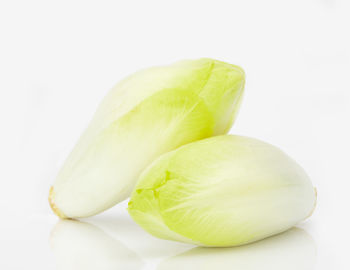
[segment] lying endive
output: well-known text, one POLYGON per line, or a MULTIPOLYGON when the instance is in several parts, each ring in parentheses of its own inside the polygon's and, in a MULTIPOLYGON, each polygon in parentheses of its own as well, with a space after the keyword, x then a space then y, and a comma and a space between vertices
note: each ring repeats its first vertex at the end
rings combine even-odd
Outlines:
POLYGON ((211 136, 227 133, 232 125, 240 104, 244 86, 244 73, 242 69, 233 65, 210 59, 181 61, 170 66, 150 68, 136 73, 127 78, 114 87, 101 103, 92 121, 65 162, 50 191, 49 200, 53 211, 62 218, 68 217, 73 218, 90 216, 106 210, 129 196, 141 171, 155 159, 161 155, 182 145, 211 136))
POLYGON ((161 238, 185 242, 203 246, 218 246, 222 247, 246 244, 285 231, 310 215, 315 207, 316 195, 312 184, 303 169, 294 161, 276 147, 258 140, 246 137, 227 135, 223 135, 188 144, 162 156, 150 165, 141 175, 130 200, 128 209, 133 219, 147 231, 153 235, 161 238))

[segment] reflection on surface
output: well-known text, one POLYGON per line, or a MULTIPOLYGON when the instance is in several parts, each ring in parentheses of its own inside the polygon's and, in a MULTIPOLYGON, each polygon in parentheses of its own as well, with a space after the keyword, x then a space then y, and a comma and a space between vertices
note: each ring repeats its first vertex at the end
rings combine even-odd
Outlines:
POLYGON ((312 270, 316 259, 316 249, 313 240, 304 230, 297 228, 293 228, 286 232, 249 245, 239 247, 227 248, 206 248, 198 247, 186 252, 161 262, 156 270, 213 270, 224 270, 228 269, 233 270, 253 270, 257 269, 280 270, 312 270))
POLYGON ((61 220, 54 228, 50 237, 50 244, 56 259, 57 269, 64 270, 85 270, 94 269, 104 270, 111 269, 115 270, 119 269, 126 270, 134 270, 142 268, 142 261, 137 255, 122 244, 98 228, 90 224, 71 220, 61 220))

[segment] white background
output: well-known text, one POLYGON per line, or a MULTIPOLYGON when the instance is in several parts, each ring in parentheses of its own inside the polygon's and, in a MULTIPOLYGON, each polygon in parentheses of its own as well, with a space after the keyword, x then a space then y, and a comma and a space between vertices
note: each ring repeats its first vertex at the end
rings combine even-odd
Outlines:
POLYGON ((348 1, 335 0, 193 1, 116 1, 47 1, 33 1, 0 0, 0 182, 0 269, 7 269, 227 269, 350 269, 349 257, 350 225, 349 121, 350 115, 350 7, 348 1), (150 66, 168 64, 182 59, 211 57, 242 66, 247 74, 245 98, 237 121, 230 133, 256 137, 278 146, 299 162, 307 171, 318 190, 318 204, 314 215, 300 226, 304 231, 296 230, 272 239, 240 248, 224 249, 199 249, 188 245, 156 239, 139 228, 127 215, 125 202, 101 215, 86 220, 90 225, 63 222, 55 227, 58 220, 50 211, 47 201, 48 190, 65 158, 88 123, 101 99, 116 82, 136 70, 150 66))

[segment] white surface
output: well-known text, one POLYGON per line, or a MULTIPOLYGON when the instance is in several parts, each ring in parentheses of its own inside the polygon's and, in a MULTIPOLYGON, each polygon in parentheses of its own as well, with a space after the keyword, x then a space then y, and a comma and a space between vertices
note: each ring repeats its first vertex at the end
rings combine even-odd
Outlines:
POLYGON ((350 269, 348 250, 350 238, 349 154, 350 82, 349 2, 345 0, 245 1, 61 1, 11 1, 1 0, 0 5, 0 109, 1 132, 0 148, 1 168, 0 209, 2 213, 0 225, 0 269, 267 269, 350 269), (318 204, 314 215, 300 226, 304 231, 293 231, 254 245, 231 249, 204 250, 183 244, 159 240, 149 235, 132 222, 125 210, 127 202, 86 221, 98 226, 80 230, 81 224, 54 229, 58 219, 50 212, 47 201, 48 189, 63 161, 93 114, 98 103, 112 86, 126 75, 144 67, 170 63, 182 58, 212 57, 240 65, 245 69, 247 76, 246 93, 239 117, 231 133, 256 137, 280 147, 301 164, 309 174, 318 190, 318 204), (54 240, 48 241, 53 230, 54 240))

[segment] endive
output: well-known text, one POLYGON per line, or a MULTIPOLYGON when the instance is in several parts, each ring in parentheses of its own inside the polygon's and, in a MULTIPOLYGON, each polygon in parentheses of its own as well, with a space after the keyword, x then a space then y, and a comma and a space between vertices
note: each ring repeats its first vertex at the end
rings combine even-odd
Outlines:
POLYGON ((149 68, 130 76, 114 87, 101 103, 92 121, 67 159, 51 189, 49 199, 51 207, 58 216, 74 218, 90 216, 106 210, 129 196, 141 171, 155 159, 161 155, 182 145, 214 135, 225 134, 230 128, 235 118, 242 96, 244 85, 244 73, 242 69, 236 66, 211 59, 198 59, 179 62, 169 66, 149 68))
POLYGON ((234 246, 249 243, 285 231, 310 215, 314 209, 316 198, 314 189, 307 175, 299 165, 276 147, 258 140, 246 137, 227 135, 223 135, 188 144, 162 156, 153 163, 142 173, 129 203, 129 212, 136 222, 153 235, 162 238, 196 244, 202 246, 234 246))

